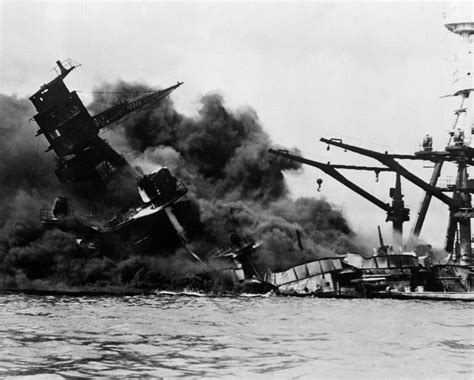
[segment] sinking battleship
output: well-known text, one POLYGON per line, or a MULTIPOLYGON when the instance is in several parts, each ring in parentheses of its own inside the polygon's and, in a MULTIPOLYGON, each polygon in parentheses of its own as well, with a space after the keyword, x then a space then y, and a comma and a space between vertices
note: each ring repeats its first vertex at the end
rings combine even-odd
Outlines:
MULTIPOLYGON (((459 22, 445 25, 448 30, 462 37, 466 42, 465 60, 459 59, 465 63, 456 72, 454 97, 461 99, 459 108, 455 110, 455 120, 450 132, 448 142, 444 150, 438 151, 433 150, 433 140, 429 134, 423 138, 422 149, 412 154, 390 154, 386 152, 378 152, 345 143, 337 138, 320 138, 329 148, 333 146, 377 160, 382 166, 363 166, 334 164, 315 161, 281 149, 270 149, 269 153, 317 168, 386 212, 386 221, 393 223, 393 247, 384 245, 382 237, 380 246, 370 258, 348 253, 342 262, 359 271, 360 277, 352 279, 349 294, 399 298, 455 299, 473 300, 474 257, 472 251, 472 241, 471 220, 474 216, 471 195, 474 191, 474 180, 469 178, 468 168, 472 166, 474 158, 474 149, 471 145, 474 132, 473 101, 471 94, 474 90, 471 55, 474 32, 474 22, 459 22), (448 206, 449 216, 444 249, 447 257, 441 262, 433 263, 430 259, 430 250, 418 244, 418 240, 433 196, 448 206), (343 175, 340 170, 373 171, 377 176, 382 172, 395 172, 395 187, 390 189, 391 204, 384 202, 343 175), (403 224, 410 220, 410 211, 404 204, 401 183, 402 177, 425 192, 411 235, 405 246, 403 240, 403 224), (429 182, 425 181, 400 164, 401 160, 430 162, 434 168, 429 182), (456 166, 456 181, 444 187, 436 186, 445 162, 456 166)), ((274 283, 282 292, 302 294, 344 294, 339 285, 344 268, 342 264, 334 264, 325 271, 319 268, 313 263, 306 263, 272 277, 274 283), (311 291, 306 285, 325 272, 332 281, 319 281, 315 291, 311 291)), ((318 186, 322 185, 322 180, 318 179, 318 186)))
POLYGON ((50 209, 41 209, 40 220, 45 229, 57 229, 73 233, 77 244, 92 256, 103 255, 129 257, 134 254, 172 254, 180 247, 200 268, 197 272, 201 280, 226 276, 237 286, 245 290, 265 291, 270 287, 264 282, 252 262, 251 256, 262 243, 250 237, 241 238, 234 233, 231 240, 233 245, 214 249, 207 255, 209 259, 205 262, 188 247, 190 225, 195 226, 200 223, 198 214, 193 204, 184 198, 187 189, 183 182, 174 177, 166 167, 145 175, 140 167, 132 167, 125 158, 109 145, 100 135, 103 130, 108 129, 121 119, 148 106, 157 106, 183 82, 159 91, 147 91, 147 95, 131 101, 122 101, 94 116, 90 114, 75 91, 69 91, 64 82, 67 75, 80 65, 70 59, 56 62, 56 77, 29 98, 38 112, 33 117, 38 126, 36 136, 42 136, 50 143, 45 152, 53 151, 56 156, 57 166, 55 173, 58 179, 64 186, 80 205, 73 205, 68 197, 57 196, 50 209), (208 265, 215 260, 217 265, 208 265))
MULTIPOLYGON (((433 151, 431 136, 425 136, 421 151, 410 154, 392 154, 373 151, 344 143, 339 139, 320 139, 329 146, 334 146, 378 160, 383 166, 337 165, 310 160, 284 150, 269 149, 272 154, 318 168, 386 212, 388 221, 393 223, 393 247, 386 246, 380 238, 381 245, 370 258, 349 253, 342 257, 329 257, 302 263, 281 272, 260 273, 253 264, 251 256, 261 243, 252 239, 233 242, 233 246, 214 250, 210 256, 224 263, 218 271, 227 272, 235 283, 258 284, 258 289, 271 289, 280 294, 337 297, 413 297, 439 298, 442 292, 450 299, 466 299, 466 295, 472 295, 472 281, 473 275, 471 237, 471 220, 473 213, 471 195, 474 190, 474 182, 469 179, 468 168, 473 164, 474 152, 471 143, 472 126, 458 123, 473 109, 464 105, 474 87, 464 86, 453 94, 463 99, 460 108, 455 111, 456 119, 446 148, 441 151, 433 151), (449 207, 449 221, 445 247, 448 257, 444 263, 431 263, 428 256, 420 257, 420 248, 417 243, 430 202, 434 196, 449 207), (395 173, 395 185, 390 191, 391 204, 384 202, 342 175, 339 170, 359 170, 395 173), (407 247, 403 243, 403 224, 410 220, 410 213, 403 200, 401 178, 408 180, 426 192, 407 247), (401 165, 399 160, 432 161, 434 169, 430 182, 425 181, 401 165), (458 169, 456 182, 444 188, 436 186, 444 162, 454 163, 458 169)), ((99 135, 101 130, 127 115, 151 104, 157 104, 182 84, 181 83, 132 101, 123 102, 92 117, 75 92, 69 92, 62 80, 77 66, 73 61, 58 62, 57 77, 43 87, 30 98, 39 113, 34 117, 39 127, 37 134, 46 138, 57 157, 56 174, 61 183, 86 191, 100 194, 104 204, 112 202, 115 196, 126 194, 125 201, 118 202, 121 208, 106 208, 113 211, 86 215, 71 211, 67 198, 58 197, 52 208, 41 212, 41 221, 46 228, 72 229, 79 235, 78 244, 95 251, 119 246, 123 252, 164 249, 173 250, 181 245, 197 262, 202 260, 186 247, 186 231, 193 213, 189 202, 183 199, 187 188, 165 168, 146 175, 138 168, 134 168, 99 135)), ((474 36, 474 23, 448 24, 447 29, 464 36, 474 36)), ((203 266, 204 273, 210 267, 203 266)))
POLYGON ((186 220, 192 213, 187 210, 190 206, 188 201, 181 199, 188 192, 183 183, 173 176, 166 167, 147 175, 138 167, 133 167, 100 136, 100 132, 109 127, 122 118, 147 106, 159 104, 171 93, 183 84, 179 82, 163 90, 156 91, 132 101, 124 101, 92 117, 75 91, 70 92, 64 82, 65 77, 79 65, 71 60, 57 61, 56 78, 44 85, 30 98, 38 113, 33 117, 39 127, 35 136, 43 136, 50 144, 46 151, 52 151, 56 154, 57 168, 55 173, 60 182, 74 192, 82 194, 84 199, 93 201, 94 197, 98 197, 101 203, 120 207, 110 207, 100 212, 82 214, 73 210, 68 198, 60 196, 56 198, 51 209, 41 211, 40 219, 45 228, 56 228, 70 230, 78 233, 80 244, 89 249, 98 250, 108 246, 120 246, 124 251, 137 250, 143 251, 160 248, 173 248, 185 242, 185 232, 186 220), (117 194, 121 197, 120 202, 113 202, 117 194))

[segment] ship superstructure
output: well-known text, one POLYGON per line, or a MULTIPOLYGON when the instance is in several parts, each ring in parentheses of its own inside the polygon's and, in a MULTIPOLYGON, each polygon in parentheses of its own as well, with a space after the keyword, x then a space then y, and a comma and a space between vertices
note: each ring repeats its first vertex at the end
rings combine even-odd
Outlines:
MULTIPOLYGON (((429 268, 433 286, 436 290, 461 291, 471 291, 474 258, 472 251, 472 239, 471 220, 474 216, 471 195, 474 191, 474 180, 470 179, 468 169, 472 166, 474 157, 474 148, 471 147, 474 128, 474 104, 473 100, 474 82, 472 72, 474 64, 472 57, 474 42, 474 22, 457 22, 444 25, 448 30, 462 37, 464 44, 462 51, 457 60, 458 66, 455 71, 453 96, 460 98, 460 107, 454 111, 455 120, 449 134, 448 143, 444 150, 438 151, 433 150, 433 142, 430 134, 424 137, 421 151, 410 154, 393 154, 375 151, 344 143, 341 139, 330 138, 319 139, 329 147, 333 146, 377 160, 382 166, 366 167, 351 165, 339 165, 311 160, 281 149, 269 149, 270 153, 315 167, 321 170, 383 210, 387 213, 387 221, 393 222, 393 244, 396 248, 395 252, 405 248, 412 250, 416 247, 432 197, 435 197, 446 205, 449 211, 449 217, 444 248, 448 255, 447 259, 443 264, 429 268), (380 172, 388 171, 396 174, 395 187, 390 189, 391 204, 386 203, 348 179, 338 171, 342 169, 373 171, 377 177, 380 172), (409 220, 409 209, 404 206, 401 184, 401 177, 425 191, 407 246, 403 241, 403 223, 409 220), (430 161, 434 166, 434 170, 428 183, 401 164, 401 160, 430 161), (445 162, 454 164, 456 171, 456 181, 445 187, 436 186, 445 162)), ((318 184, 321 185, 322 180, 318 179, 318 184)))
POLYGON ((99 136, 99 132, 105 127, 127 115, 147 105, 158 103, 183 83, 179 83, 163 90, 157 91, 131 102, 122 102, 92 117, 75 91, 70 92, 64 82, 65 77, 79 65, 69 59, 63 62, 57 60, 56 78, 41 87, 30 99, 38 112, 34 117, 38 125, 37 136, 43 135, 50 144, 46 151, 52 150, 56 153, 58 165, 56 174, 60 181, 65 184, 90 181, 100 188, 105 187, 119 170, 133 170, 125 159, 119 154, 104 140, 99 136))
MULTIPOLYGON (((106 127, 126 116, 148 105, 156 105, 182 84, 179 82, 175 85, 159 91, 148 91, 147 95, 132 101, 124 101, 92 117, 75 91, 70 92, 64 82, 65 77, 79 65, 71 60, 57 61, 56 76, 52 81, 42 86, 30 99, 38 112, 34 117, 38 125, 37 136, 43 136, 50 144, 46 151, 54 151, 57 159, 56 176, 64 185, 90 184, 102 202, 119 191, 122 199, 118 207, 98 215, 83 215, 72 212, 68 198, 58 197, 51 210, 41 210, 41 222, 47 227, 72 229, 90 246, 119 244, 121 248, 139 249, 177 246, 185 243, 186 212, 182 212, 190 205, 185 201, 176 202, 188 191, 183 183, 175 178, 167 168, 161 168, 154 173, 144 174, 140 168, 131 166, 122 155, 115 151, 99 134, 106 127), (125 187, 132 187, 132 192, 126 192, 125 187)), ((81 194, 84 199, 88 200, 88 196, 81 194)))

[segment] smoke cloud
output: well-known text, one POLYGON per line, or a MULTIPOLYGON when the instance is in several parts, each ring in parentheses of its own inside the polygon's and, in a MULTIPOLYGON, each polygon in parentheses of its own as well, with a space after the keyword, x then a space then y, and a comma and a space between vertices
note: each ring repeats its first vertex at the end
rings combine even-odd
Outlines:
POLYGON ((54 173, 55 165, 52 153, 44 153, 48 144, 41 139, 35 137, 35 123, 27 120, 34 115, 34 108, 27 99, 21 99, 0 94, 0 107, 1 111, 0 122, 0 139, 2 143, 0 154, 0 197, 1 203, 0 224, 4 224, 8 220, 15 218, 24 218, 36 212, 35 216, 39 216, 39 206, 48 201, 44 198, 48 193, 61 191, 54 173))
MULTIPOLYGON (((267 154, 273 142, 261 126, 256 112, 249 107, 233 110, 226 107, 222 94, 212 93, 202 97, 196 118, 178 113, 169 97, 159 104, 125 118, 107 136, 108 142, 134 165, 140 166, 146 174, 165 166, 188 187, 188 197, 197 211, 197 221, 193 227, 189 247, 204 259, 213 248, 230 244, 232 235, 249 236, 265 242, 253 256, 260 272, 282 270, 307 260, 342 253, 356 249, 352 243, 354 235, 341 212, 324 199, 304 198, 295 201, 290 198, 283 172, 300 170, 300 164, 267 154), (298 243, 297 230, 301 238, 301 247, 298 243)), ((79 236, 70 231, 43 230, 38 222, 39 208, 49 208, 55 196, 68 194, 54 175, 54 153, 43 153, 46 146, 44 139, 34 137, 35 126, 27 121, 35 113, 28 100, 0 94, 0 135, 5 144, 0 153, 0 195, 2 200, 0 208, 0 282, 4 288, 71 289, 90 287, 126 289, 171 288, 178 286, 196 286, 207 289, 224 286, 227 280, 218 274, 219 265, 214 262, 205 268, 191 260, 182 248, 171 254, 127 255, 125 251, 94 254, 78 243, 79 236)), ((130 100, 151 89, 145 85, 120 82, 100 86, 89 109, 94 115, 117 101, 116 95, 106 92, 121 93, 130 100)))

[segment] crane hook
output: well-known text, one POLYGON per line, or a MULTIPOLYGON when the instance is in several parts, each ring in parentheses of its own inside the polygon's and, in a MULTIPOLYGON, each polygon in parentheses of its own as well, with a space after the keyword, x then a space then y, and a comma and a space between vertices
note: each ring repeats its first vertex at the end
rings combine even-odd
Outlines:
POLYGON ((321 190, 321 186, 323 182, 324 181, 320 178, 318 178, 316 182, 317 182, 318 186, 317 191, 320 192, 321 190))
POLYGON ((378 182, 379 182, 379 174, 380 174, 377 170, 375 173, 375 181, 378 182))

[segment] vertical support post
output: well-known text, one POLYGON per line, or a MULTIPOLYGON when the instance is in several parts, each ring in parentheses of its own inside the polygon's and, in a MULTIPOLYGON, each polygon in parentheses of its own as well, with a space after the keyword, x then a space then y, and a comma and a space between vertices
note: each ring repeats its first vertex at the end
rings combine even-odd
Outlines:
POLYGON ((392 239, 394 247, 403 247, 403 224, 405 220, 404 215, 404 204, 403 197, 401 189, 401 177, 398 172, 396 175, 396 181, 395 188, 392 188, 391 194, 390 194, 393 200, 392 203, 392 209, 393 215, 391 218, 393 226, 393 232, 392 239))
POLYGON ((457 228, 457 221, 453 214, 455 213, 451 210, 450 209, 450 214, 449 219, 446 236, 445 249, 445 251, 452 254, 451 258, 452 256, 453 261, 457 261, 460 259, 459 258, 455 249, 455 243, 457 228))
MULTIPOLYGON (((471 223, 469 215, 466 215, 459 218, 460 247, 461 261, 461 265, 467 265, 471 264, 471 223)), ((457 187, 466 190, 468 185, 467 180, 467 166, 465 162, 460 162, 458 168, 458 182, 457 187)), ((471 207, 471 195, 464 191, 458 195, 461 201, 462 206, 461 207, 465 209, 470 211, 471 207)))

